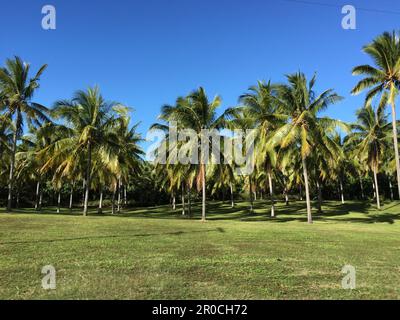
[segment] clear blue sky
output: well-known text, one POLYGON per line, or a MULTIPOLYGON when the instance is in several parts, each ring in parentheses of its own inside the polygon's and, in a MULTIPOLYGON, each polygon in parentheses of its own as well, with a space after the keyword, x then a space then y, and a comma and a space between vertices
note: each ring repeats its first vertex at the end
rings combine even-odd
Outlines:
POLYGON ((391 0, 314 0, 294 2, 286 0, 170 0, 114 1, 50 0, 46 1, 26 0, 2 1, 0 25, 0 59, 1 65, 8 56, 18 55, 32 64, 34 71, 43 63, 50 65, 42 77, 41 87, 34 100, 50 107, 57 98, 70 98, 75 90, 98 84, 106 99, 119 101, 135 108, 132 121, 141 121, 140 132, 145 133, 150 125, 156 121, 161 105, 174 102, 177 96, 186 94, 199 86, 204 86, 210 96, 221 95, 223 99, 223 108, 236 105, 238 96, 258 80, 284 81, 283 75, 301 70, 310 76, 317 70, 319 90, 333 88, 346 99, 328 111, 328 115, 347 121, 354 121, 354 111, 362 105, 363 97, 351 97, 349 93, 357 79, 351 75, 351 68, 370 61, 361 51, 361 47, 383 31, 399 28, 400 14, 400 2, 391 0), (357 10, 357 30, 342 30, 341 25, 341 6, 349 3, 361 8, 399 12, 394 14, 361 10, 357 10), (41 28, 41 7, 46 4, 55 5, 57 12, 57 30, 46 31, 41 28), (311 5, 304 2, 317 2, 319 5, 311 5))

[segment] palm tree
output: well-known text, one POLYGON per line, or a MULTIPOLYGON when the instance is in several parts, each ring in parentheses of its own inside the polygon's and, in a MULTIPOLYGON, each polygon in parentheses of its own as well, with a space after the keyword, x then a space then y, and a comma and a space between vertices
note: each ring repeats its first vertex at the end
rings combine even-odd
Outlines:
POLYGON ((375 191, 376 193, 377 208, 381 209, 380 201, 378 179, 379 165, 382 161, 383 156, 388 147, 388 143, 390 138, 390 124, 387 120, 387 117, 384 113, 384 107, 386 103, 381 103, 376 112, 374 111, 373 107, 369 104, 365 107, 357 111, 357 123, 353 125, 354 132, 349 135, 346 143, 355 145, 360 158, 365 160, 369 167, 373 171, 375 191))
POLYGON ((369 55, 373 60, 376 66, 366 65, 357 66, 353 70, 353 75, 363 75, 366 77, 362 80, 352 89, 352 94, 358 94, 365 89, 369 90, 366 97, 366 102, 370 103, 373 98, 379 96, 390 104, 392 109, 392 126, 397 176, 398 193, 400 198, 400 163, 398 145, 398 139, 396 119, 396 107, 395 102, 400 84, 400 33, 393 31, 392 33, 386 32, 376 38, 368 45, 364 46, 363 51, 369 55), (384 92, 389 94, 389 100, 383 96, 384 92))
POLYGON ((314 91, 314 87, 316 80, 316 75, 308 83, 304 73, 299 73, 288 75, 287 79, 289 83, 278 87, 278 101, 280 108, 282 114, 286 116, 287 122, 275 131, 271 139, 271 143, 280 147, 280 152, 284 152, 289 146, 296 145, 300 150, 306 195, 307 207, 307 217, 308 223, 312 223, 309 183, 309 178, 308 161, 311 154, 316 148, 325 154, 327 158, 336 152, 337 148, 334 142, 328 137, 327 132, 338 125, 338 122, 327 117, 321 118, 318 117, 319 112, 323 111, 331 104, 335 103, 341 99, 331 88, 318 95, 314 91))
POLYGON ((276 151, 269 141, 272 132, 278 128, 283 124, 284 117, 278 113, 274 87, 270 82, 267 83, 259 81, 257 85, 249 88, 249 92, 241 96, 240 100, 245 106, 245 115, 251 119, 251 122, 255 128, 258 128, 257 133, 257 143, 256 160, 257 164, 265 169, 268 179, 268 187, 270 192, 271 210, 271 217, 275 217, 274 194, 272 177, 273 175, 273 170, 276 164, 276 151))
POLYGON ((85 191, 83 215, 87 215, 88 209, 89 193, 91 185, 92 169, 92 158, 95 152, 102 152, 111 146, 106 143, 116 144, 118 140, 118 136, 112 130, 118 120, 115 114, 114 109, 120 106, 117 102, 106 102, 101 95, 98 87, 93 88, 89 88, 85 91, 80 90, 76 92, 71 100, 60 100, 55 103, 52 112, 56 119, 61 118, 65 120, 69 124, 68 128, 73 133, 68 137, 62 140, 62 144, 67 148, 73 149, 71 154, 76 157, 83 153, 86 155, 85 191))
MULTIPOLYGON (((201 87, 194 91, 186 97, 182 98, 178 98, 175 106, 167 105, 163 106, 161 115, 159 118, 165 121, 176 121, 179 127, 194 130, 197 134, 198 138, 206 141, 203 130, 217 130, 223 127, 225 117, 225 113, 218 117, 216 111, 221 103, 221 98, 217 95, 211 102, 204 89, 201 87)), ((202 221, 206 221, 206 166, 209 160, 209 159, 201 158, 199 167, 197 165, 197 185, 201 187, 202 193, 202 221)), ((201 154, 201 146, 198 146, 199 154, 201 154)), ((207 142, 211 144, 211 140, 207 142)))
POLYGON ((18 57, 6 60, 6 67, 0 69, 0 88, 2 104, 6 110, 5 115, 13 119, 13 135, 11 147, 11 155, 8 188, 8 195, 7 210, 9 213, 12 209, 13 189, 15 165, 15 156, 17 149, 17 142, 22 134, 25 120, 29 123, 39 124, 39 121, 49 121, 46 115, 48 111, 46 107, 32 101, 34 94, 39 87, 40 76, 48 65, 43 65, 38 71, 33 78, 29 78, 30 65, 22 60, 18 57))

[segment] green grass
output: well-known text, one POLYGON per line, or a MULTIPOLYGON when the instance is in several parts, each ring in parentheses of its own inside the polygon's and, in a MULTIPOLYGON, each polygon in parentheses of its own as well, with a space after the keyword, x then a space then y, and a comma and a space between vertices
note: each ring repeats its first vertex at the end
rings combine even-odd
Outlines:
POLYGON ((315 224, 307 225, 303 203, 297 202, 288 207, 279 203, 276 219, 269 218, 268 203, 258 201, 256 214, 248 215, 248 203, 240 203, 233 211, 228 204, 213 203, 208 206, 209 221, 205 223, 198 221, 199 208, 195 207, 196 219, 188 219, 181 216, 179 210, 172 212, 169 207, 162 207, 131 210, 117 216, 97 216, 81 217, 78 208, 71 215, 67 209, 56 215, 54 208, 44 209, 43 214, 31 213, 32 209, 21 209, 9 215, 0 210, 0 299, 7 299, 319 299, 400 299, 400 203, 387 203, 383 211, 377 212, 373 207, 354 202, 343 205, 333 202, 326 203, 324 214, 315 216, 315 224), (49 291, 41 289, 41 268, 49 263, 57 269, 57 289, 49 291), (357 269, 357 290, 345 290, 341 288, 341 268, 348 263, 357 269))

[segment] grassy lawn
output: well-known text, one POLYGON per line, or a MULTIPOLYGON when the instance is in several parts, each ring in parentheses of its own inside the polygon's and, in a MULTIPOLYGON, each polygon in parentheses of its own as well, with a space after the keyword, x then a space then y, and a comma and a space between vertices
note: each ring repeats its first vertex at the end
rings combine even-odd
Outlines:
POLYGON ((33 213, 31 209, 21 209, 10 215, 0 211, 0 299, 234 299, 400 299, 400 203, 386 203, 384 210, 377 212, 373 207, 354 202, 343 205, 333 202, 327 202, 322 215, 316 215, 314 225, 307 225, 304 203, 293 203, 288 207, 279 203, 276 219, 269 218, 268 204, 259 200, 256 205, 256 213, 249 216, 246 203, 240 203, 233 211, 228 204, 213 203, 208 206, 209 221, 205 223, 198 221, 199 208, 195 207, 196 219, 182 218, 179 210, 173 212, 167 207, 127 210, 117 216, 110 215, 81 217, 78 209, 71 214, 66 210, 57 215, 54 208, 46 208, 41 214, 33 213), (57 289, 48 291, 41 289, 41 268, 49 263, 57 269, 57 289), (341 288, 341 268, 348 263, 357 269, 357 290, 345 290, 341 288))

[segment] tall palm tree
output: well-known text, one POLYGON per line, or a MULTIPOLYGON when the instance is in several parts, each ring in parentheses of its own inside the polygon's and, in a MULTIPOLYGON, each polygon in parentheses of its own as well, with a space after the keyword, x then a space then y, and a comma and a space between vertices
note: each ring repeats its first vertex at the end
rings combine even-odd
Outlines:
POLYGON ((25 120, 29 123, 33 123, 37 124, 41 121, 49 121, 47 115, 48 109, 42 105, 31 101, 39 85, 40 76, 48 65, 43 65, 38 71, 32 79, 29 75, 30 69, 30 64, 22 61, 18 56, 13 59, 6 59, 6 67, 0 68, 0 88, 2 103, 6 116, 13 119, 13 135, 11 147, 11 155, 8 188, 8 195, 7 210, 9 213, 12 209, 13 190, 15 167, 15 156, 17 149, 17 142, 22 134, 25 120))
MULTIPOLYGON (((209 99, 204 88, 201 87, 194 91, 186 97, 177 99, 176 105, 172 106, 169 105, 163 106, 161 115, 159 118, 166 121, 176 121, 179 127, 187 129, 191 129, 196 132, 199 139, 205 139, 203 130, 217 130, 223 127, 225 117, 225 113, 218 117, 216 112, 221 103, 221 99, 218 95, 212 100, 209 99)), ((206 166, 209 159, 200 159, 200 164, 197 168, 197 185, 201 187, 202 193, 202 221, 206 221, 206 166)), ((198 146, 199 150, 199 154, 201 154, 201 146, 198 146)))
POLYGON ((353 75, 361 75, 365 76, 352 90, 352 94, 358 94, 363 90, 368 89, 366 100, 367 104, 375 97, 379 96, 383 99, 386 99, 383 94, 388 94, 388 102, 391 106, 392 110, 392 126, 397 176, 398 193, 400 198, 400 163, 398 145, 398 139, 396 119, 396 99, 400 85, 400 33, 393 31, 392 33, 386 32, 374 39, 370 44, 364 46, 363 51, 373 59, 375 66, 367 65, 362 65, 358 66, 353 69, 353 75))
POLYGON ((65 120, 69 124, 68 127, 72 133, 69 137, 65 138, 62 142, 67 148, 73 148, 73 154, 76 156, 83 153, 86 155, 85 182, 85 191, 83 215, 87 215, 88 209, 89 193, 91 185, 92 169, 92 157, 94 153, 99 152, 110 147, 107 143, 116 144, 118 140, 118 136, 111 130, 116 124, 117 120, 114 109, 120 105, 114 102, 106 102, 100 93, 99 88, 89 88, 85 91, 80 90, 76 92, 71 100, 60 100, 55 103, 52 113, 56 119, 61 118, 65 120))
POLYGON ((365 160, 369 167, 373 171, 375 191, 376 193, 377 208, 381 209, 380 201, 378 179, 379 166, 382 161, 384 153, 388 147, 390 136, 390 123, 388 123, 387 118, 384 112, 384 104, 381 103, 380 107, 378 107, 376 113, 370 103, 365 107, 357 111, 357 123, 353 125, 354 132, 349 135, 346 143, 355 145, 360 158, 365 160))
POLYGON ((308 160, 314 150, 318 148, 319 152, 324 153, 327 158, 337 151, 337 146, 329 137, 326 132, 339 124, 338 122, 326 117, 321 118, 317 115, 331 104, 338 102, 341 98, 331 89, 325 91, 318 95, 314 91, 314 87, 316 80, 316 75, 308 83, 305 75, 299 72, 287 76, 288 83, 278 87, 278 101, 282 114, 286 116, 287 122, 275 131, 271 139, 272 145, 277 145, 281 148, 280 152, 284 152, 289 146, 296 145, 300 150, 306 195, 307 207, 307 217, 308 223, 312 223, 309 183, 309 177, 308 160))
POLYGON ((260 165, 266 171, 268 179, 268 187, 270 192, 271 208, 271 217, 275 217, 274 194, 272 177, 273 175, 273 170, 276 164, 276 151, 269 142, 272 132, 281 126, 284 122, 285 117, 279 114, 275 97, 274 97, 276 93, 272 84, 259 81, 257 85, 249 88, 249 92, 241 96, 240 100, 245 106, 247 116, 252 119, 252 122, 255 128, 258 128, 256 137, 257 141, 256 161, 259 167, 260 165))

